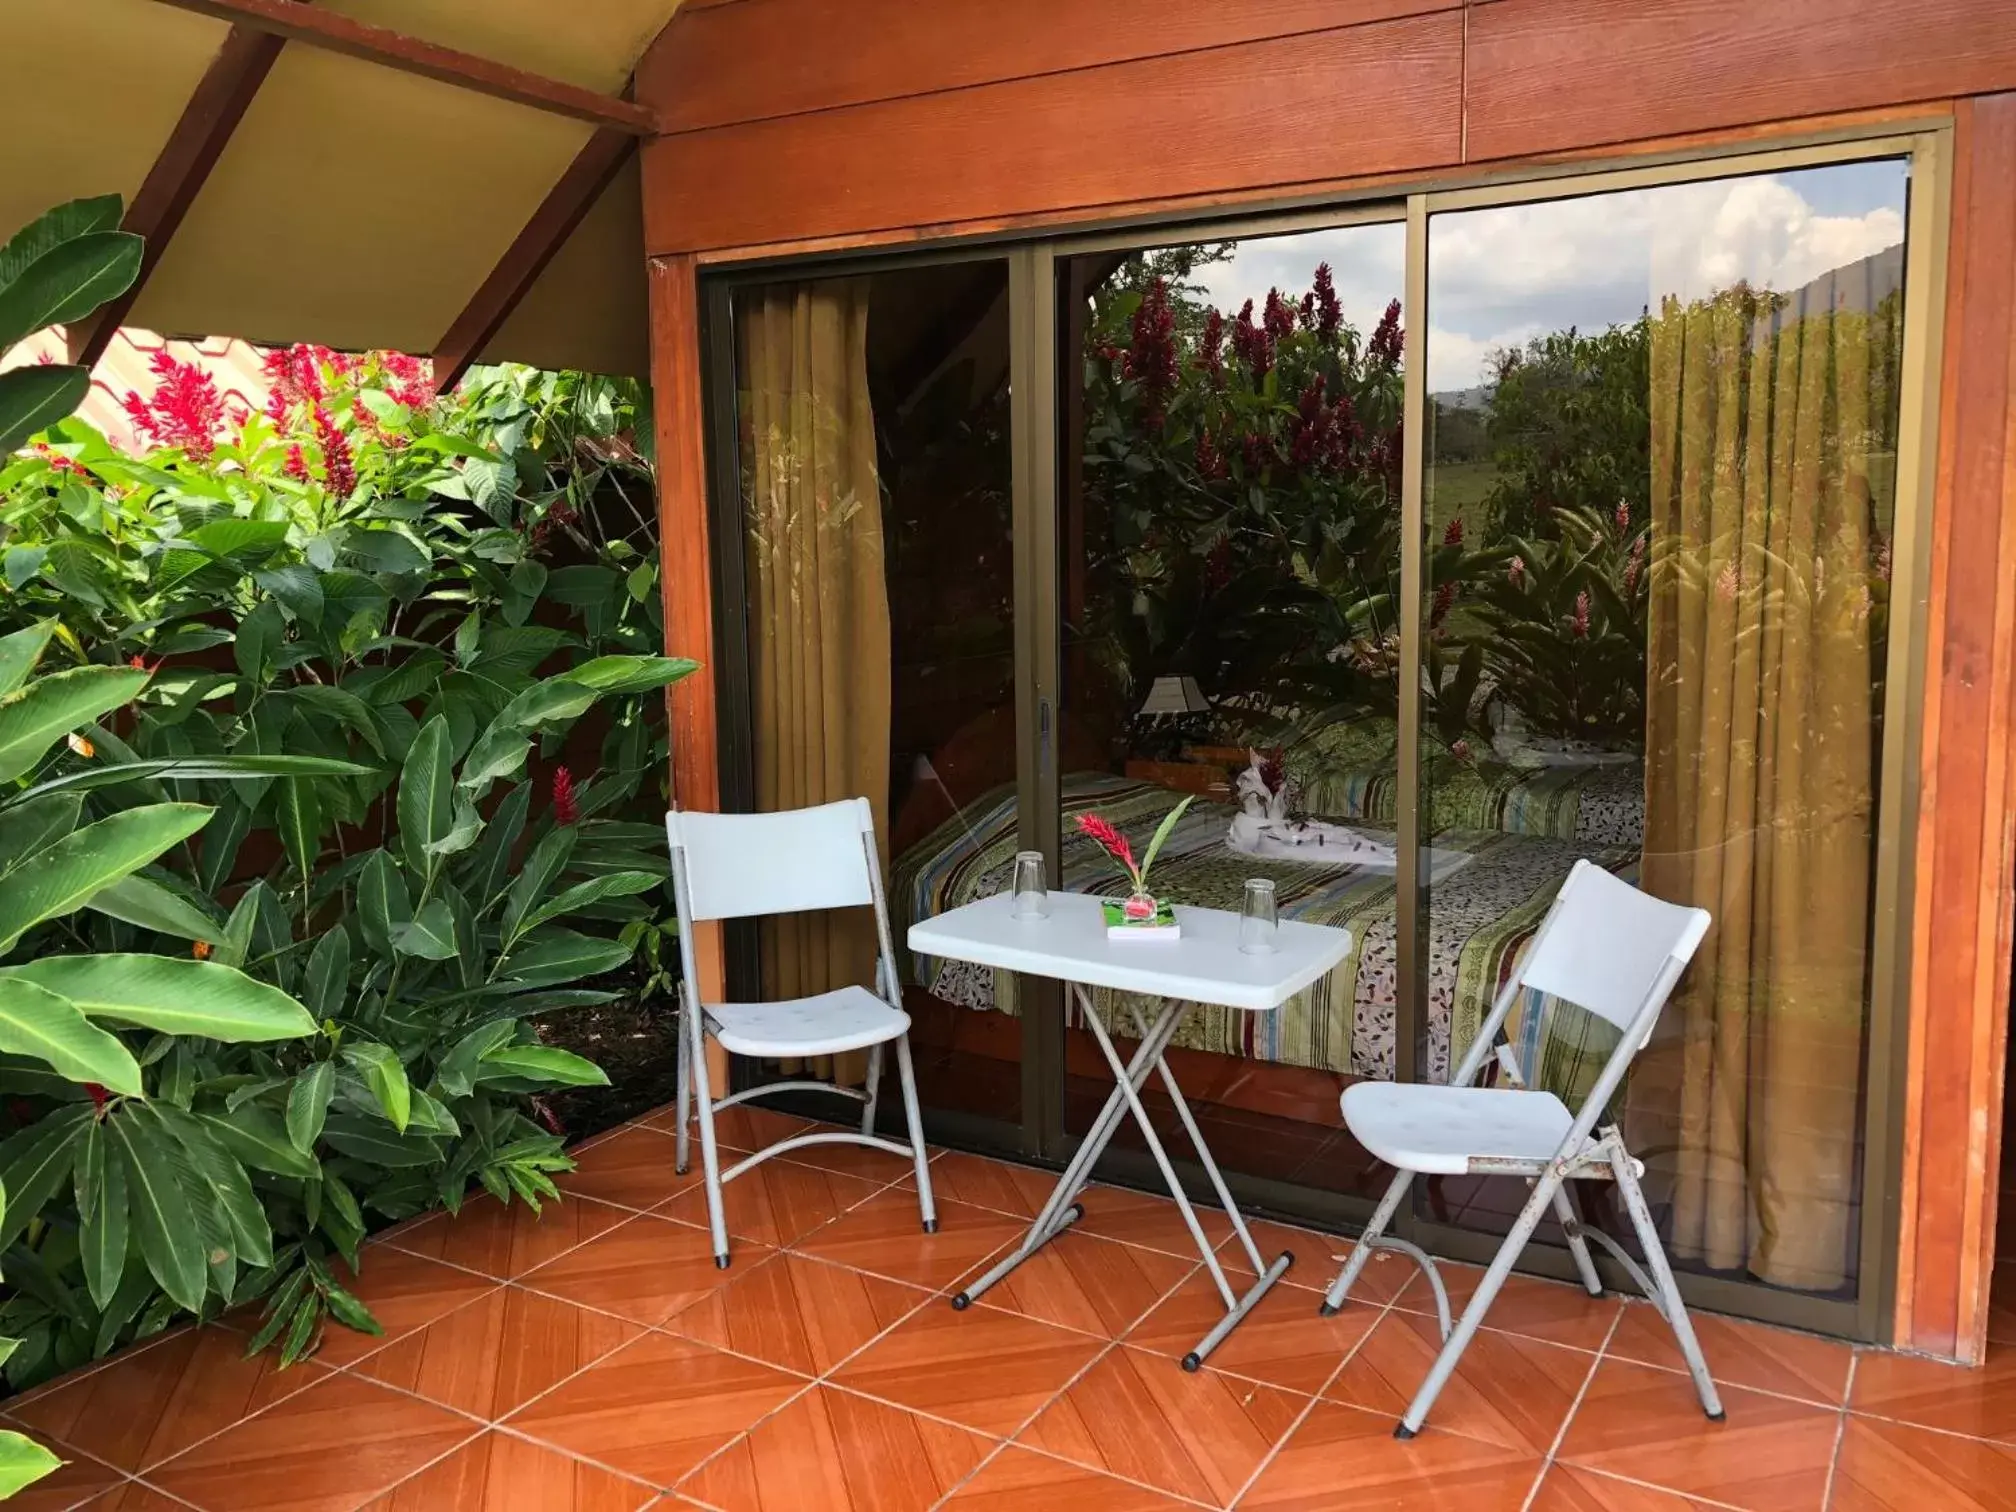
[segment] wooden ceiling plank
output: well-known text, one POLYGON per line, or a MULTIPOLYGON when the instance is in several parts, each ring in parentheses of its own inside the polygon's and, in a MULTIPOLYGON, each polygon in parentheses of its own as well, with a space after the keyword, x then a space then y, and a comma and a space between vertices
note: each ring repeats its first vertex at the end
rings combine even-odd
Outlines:
POLYGON ((125 322, 188 210, 213 169, 285 43, 280 36, 234 26, 213 59, 125 213, 121 228, 145 238, 140 270, 132 285, 70 333, 69 344, 73 361, 90 368, 99 360, 117 329, 125 322))
POLYGON ((613 180, 636 147, 636 138, 616 129, 599 130, 579 153, 435 347, 434 380, 444 390, 452 386, 475 359, 613 180))
POLYGON ((644 106, 314 7, 301 0, 155 0, 161 3, 278 37, 321 48, 633 136, 651 135, 657 130, 655 114, 644 106))

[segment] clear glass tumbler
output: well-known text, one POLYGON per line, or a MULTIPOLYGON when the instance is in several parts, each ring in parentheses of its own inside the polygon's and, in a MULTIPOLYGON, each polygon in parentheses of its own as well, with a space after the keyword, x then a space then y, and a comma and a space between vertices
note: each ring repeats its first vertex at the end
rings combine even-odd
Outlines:
POLYGON ((1012 913, 1014 917, 1036 919, 1047 917, 1049 910, 1045 858, 1041 851, 1025 851, 1017 854, 1015 861, 1012 913))
POLYGON ((1276 948, 1278 917, 1275 883, 1269 879, 1250 879, 1245 883, 1239 933, 1239 948, 1243 953, 1254 954, 1272 953, 1276 948))

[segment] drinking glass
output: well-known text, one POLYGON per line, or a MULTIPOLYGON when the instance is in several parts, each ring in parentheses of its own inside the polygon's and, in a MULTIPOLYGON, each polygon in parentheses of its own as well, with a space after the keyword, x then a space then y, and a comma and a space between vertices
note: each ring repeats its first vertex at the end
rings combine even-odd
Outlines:
POLYGON ((1239 948, 1243 953, 1254 954, 1272 953, 1276 948, 1278 917, 1275 883, 1268 879, 1249 879, 1245 884, 1239 934, 1239 948))
POLYGON ((1041 851, 1025 851, 1017 854, 1015 861, 1012 915, 1017 918, 1040 919, 1048 916, 1048 901, 1045 858, 1041 851))

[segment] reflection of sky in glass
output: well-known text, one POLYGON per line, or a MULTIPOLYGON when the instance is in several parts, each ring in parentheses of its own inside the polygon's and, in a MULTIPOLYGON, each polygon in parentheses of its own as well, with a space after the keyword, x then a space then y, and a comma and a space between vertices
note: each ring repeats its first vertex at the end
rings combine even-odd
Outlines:
MULTIPOLYGON (((1903 241, 1907 164, 1885 160, 1440 215, 1431 222, 1430 293, 1433 332, 1429 378, 1432 392, 1466 389, 1484 381, 1491 352, 1573 324, 1586 330, 1634 319, 1667 292, 1696 298, 1747 277, 1752 283, 1785 291, 1903 241)), ((1400 222, 1243 239, 1229 261, 1200 268, 1194 279, 1228 316, 1250 297, 1258 313, 1271 286, 1299 300, 1319 263, 1329 261, 1348 320, 1366 332, 1404 288, 1405 230, 1400 222)))
POLYGON ((1751 176, 1440 215, 1430 222, 1430 391, 1444 393, 1484 382, 1491 353, 1570 326, 1592 331, 1636 318, 1668 294, 1697 299, 1741 281, 1785 292, 1903 242, 1907 169, 1901 159, 1764 176, 1751 176))

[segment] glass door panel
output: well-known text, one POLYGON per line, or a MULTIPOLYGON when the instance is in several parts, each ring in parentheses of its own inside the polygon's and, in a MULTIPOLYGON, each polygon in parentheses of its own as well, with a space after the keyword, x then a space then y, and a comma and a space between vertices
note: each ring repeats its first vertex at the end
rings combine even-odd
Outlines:
MULTIPOLYGON (((1663 897, 1708 908, 1716 923, 1616 1104, 1676 1267, 1820 1297, 1854 1297, 1858 1284, 1872 923, 1899 412, 1908 163, 1886 160, 1438 214, 1429 217, 1421 795, 1426 927, 1418 1062, 1426 1079, 1446 1080, 1569 867, 1585 856, 1663 897)), ((1572 1004, 1521 1003, 1510 1036, 1529 1078, 1577 1106, 1617 1038, 1572 1004)), ((1451 1178, 1426 1183, 1423 1216, 1499 1234, 1525 1199, 1521 1182, 1451 1178)), ((1581 1183, 1585 1217, 1626 1236, 1607 1189, 1581 1183)))
MULTIPOLYGON (((1275 1014, 1195 1009, 1169 1059, 1217 1159, 1226 1169, 1329 1192, 1372 1193, 1381 1178, 1340 1127, 1338 1092, 1356 1078, 1395 1075, 1396 1013, 1394 937, 1402 363, 1403 224, 1371 223, 1284 234, 1077 253, 1057 259, 1060 710, 1057 733, 1064 887, 1124 896, 1127 881, 1076 823, 1094 813, 1120 827, 1139 852, 1163 816, 1186 797, 1191 803, 1152 869, 1154 891, 1177 902, 1237 909, 1247 877, 1273 878, 1285 916, 1349 925, 1361 942, 1346 966, 1275 1014)), ((1112 1082, 1089 1032, 1067 1012, 1063 1058, 1065 1132, 1082 1136, 1112 1082)), ((1144 1096, 1179 1159, 1189 1150, 1159 1084, 1144 1096)), ((1132 1038, 1129 1004, 1101 1006, 1114 1030, 1132 1038)))
MULTIPOLYGON (((1021 1121, 1021 1025, 992 1007, 992 984, 954 965, 914 960, 900 946, 909 921, 993 890, 1017 847, 1014 600, 1007 262, 990 259, 901 266, 854 277, 794 279, 743 287, 734 298, 753 808, 769 810, 866 793, 875 805, 923 1105, 1014 1125, 1021 1121)), ((789 997, 873 978, 872 924, 839 914, 764 922, 760 929, 761 994, 789 997)))

